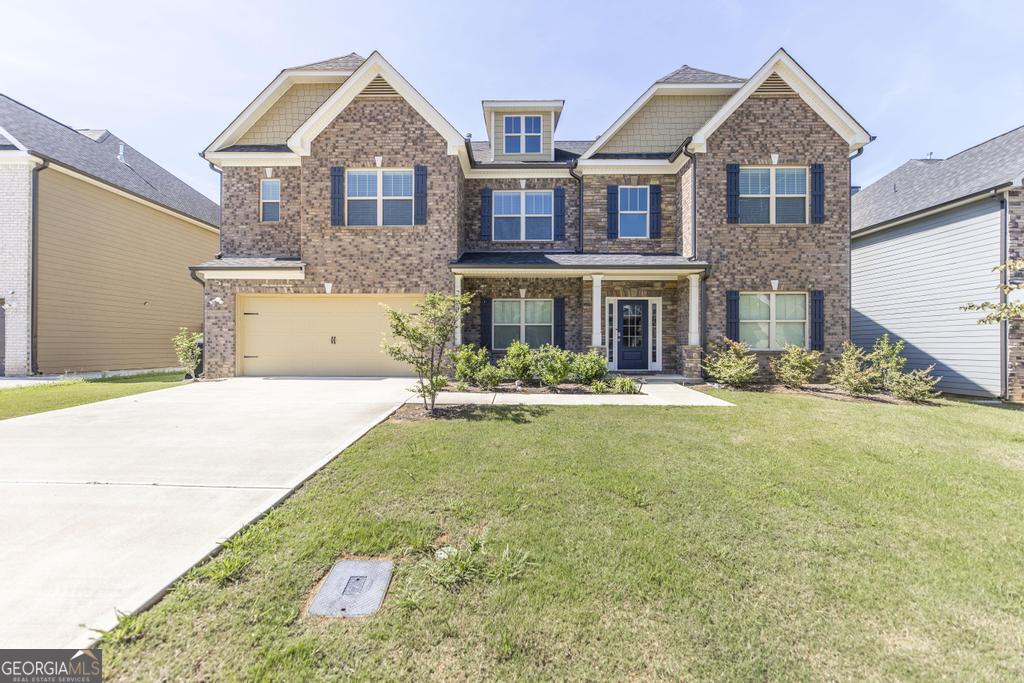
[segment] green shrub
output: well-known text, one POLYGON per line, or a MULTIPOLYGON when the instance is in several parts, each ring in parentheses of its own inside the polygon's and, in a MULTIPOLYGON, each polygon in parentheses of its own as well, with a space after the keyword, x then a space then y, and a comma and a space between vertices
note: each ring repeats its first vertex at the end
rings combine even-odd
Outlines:
POLYGON ((608 374, 607 360, 604 354, 592 349, 586 353, 574 354, 571 365, 571 374, 580 384, 591 385, 595 382, 604 379, 608 374))
POLYGON ((197 370, 202 358, 202 351, 201 344, 203 340, 203 334, 198 332, 193 333, 183 326, 172 340, 175 353, 179 364, 188 376, 195 379, 197 370))
POLYGON ((799 388, 809 383, 820 364, 821 351, 808 350, 795 345, 787 345, 782 353, 770 359, 769 364, 774 375, 779 382, 788 387, 799 388))
POLYGON ((519 341, 513 341, 509 346, 504 357, 499 361, 498 365, 509 379, 526 383, 532 380, 534 371, 533 352, 527 344, 519 341))
POLYGON ((603 394, 609 392, 609 387, 608 383, 603 380, 594 380, 590 385, 594 393, 599 394, 603 394))
POLYGON ((759 370, 756 356, 751 352, 747 344, 739 341, 724 339, 720 342, 713 344, 704 365, 705 371, 711 379, 728 386, 739 387, 752 383, 758 378, 759 370))
POLYGON ((829 365, 830 383, 854 395, 871 394, 879 384, 877 371, 867 362, 865 353, 861 348, 849 341, 844 341, 842 355, 829 365))
POLYGON ((572 358, 571 352, 565 350, 549 344, 544 344, 533 353, 533 371, 543 384, 550 387, 563 383, 569 375, 572 358))
POLYGON ((640 393, 640 388, 636 381, 631 377, 619 375, 612 377, 610 386, 612 393, 621 394, 636 394, 640 393))
POLYGON ((891 377, 889 390, 894 396, 906 400, 918 402, 927 402, 937 397, 938 393, 935 389, 936 384, 940 381, 942 377, 932 377, 933 365, 927 368, 915 370, 907 373, 899 373, 891 377))
POLYGON ((505 378, 505 373, 499 368, 491 364, 487 364, 477 372, 474 379, 477 386, 488 391, 494 390, 505 378))
POLYGON ((449 353, 454 365, 455 379, 459 382, 473 384, 477 375, 482 368, 488 364, 488 356, 487 349, 478 347, 474 344, 464 344, 449 353))
POLYGON ((894 384, 901 375, 907 360, 901 354, 905 346, 905 341, 897 339, 895 343, 891 343, 887 332, 875 341, 871 352, 866 355, 866 360, 870 362, 877 374, 878 386, 885 391, 894 393, 894 384))

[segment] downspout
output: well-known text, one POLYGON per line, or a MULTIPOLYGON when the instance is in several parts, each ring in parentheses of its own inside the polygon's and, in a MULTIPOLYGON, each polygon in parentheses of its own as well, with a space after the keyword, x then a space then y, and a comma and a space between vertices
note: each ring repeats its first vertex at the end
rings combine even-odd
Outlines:
POLYGON ((850 221, 850 225, 847 231, 848 235, 848 267, 847 271, 849 276, 849 295, 847 308, 849 337, 852 339, 852 292, 853 288, 852 275, 852 252, 853 248, 852 239, 852 199, 853 195, 851 190, 852 186, 852 162, 864 153, 864 146, 862 146, 852 155, 848 157, 848 181, 847 185, 848 203, 848 216, 850 221))
POLYGON ((38 374, 37 350, 38 346, 37 332, 38 314, 38 215, 39 173, 50 165, 45 159, 33 169, 31 183, 31 209, 32 213, 31 236, 31 265, 30 322, 30 374, 38 374))
MULTIPOLYGON (((1000 339, 1001 397, 1004 401, 1009 398, 1008 356, 1009 352, 1009 327, 1008 320, 1003 319, 1000 323, 1000 339)), ((1001 205, 1001 225, 1000 236, 1001 264, 1007 263, 1009 259, 1009 224, 1008 220, 1009 204, 1009 194, 1005 191, 1000 201, 1001 205)), ((1003 269, 1000 274, 1000 304, 1005 304, 1009 301, 1006 286, 1009 282, 1007 269, 1003 269)))
POLYGON ((583 177, 575 171, 578 165, 578 159, 573 159, 568 162, 568 170, 571 176, 577 180, 578 188, 578 252, 582 253, 584 250, 584 211, 583 200, 584 190, 583 177))
POLYGON ((670 162, 675 160, 681 153, 691 160, 691 252, 690 261, 697 260, 697 155, 688 149, 693 139, 692 135, 687 137, 676 151, 670 158, 670 162))
MULTIPOLYGON (((223 210, 223 176, 222 169, 218 168, 214 163, 208 161, 208 164, 211 170, 218 174, 219 178, 219 199, 218 203, 222 213, 223 210)), ((218 228, 218 251, 217 258, 219 258, 222 253, 222 231, 221 226, 219 223, 218 228)), ((220 223, 224 222, 223 221, 223 216, 221 215, 220 223)), ((202 153, 199 154, 202 158, 202 153)), ((194 273, 192 278, 195 278, 194 273)))

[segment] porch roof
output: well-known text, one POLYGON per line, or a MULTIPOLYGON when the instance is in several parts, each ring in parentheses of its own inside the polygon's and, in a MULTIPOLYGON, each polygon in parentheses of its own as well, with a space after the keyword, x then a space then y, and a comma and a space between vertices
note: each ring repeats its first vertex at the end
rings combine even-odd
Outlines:
POLYGON ((550 275, 562 275, 597 274, 605 272, 616 273, 627 271, 669 275, 698 273, 708 269, 709 263, 691 260, 684 256, 675 254, 597 253, 548 252, 508 251, 504 252, 467 252, 457 259, 452 261, 450 267, 453 273, 469 275, 482 275, 490 273, 509 274, 526 271, 538 271, 550 275))

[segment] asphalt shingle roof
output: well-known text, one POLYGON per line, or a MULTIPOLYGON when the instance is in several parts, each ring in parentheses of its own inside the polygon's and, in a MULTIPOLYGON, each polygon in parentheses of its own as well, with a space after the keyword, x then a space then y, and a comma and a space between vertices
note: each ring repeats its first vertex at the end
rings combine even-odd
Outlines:
POLYGON ((218 270, 241 269, 275 269, 279 268, 290 269, 305 267, 305 262, 293 258, 271 257, 230 257, 228 258, 214 259, 192 267, 193 270, 218 270))
POLYGON ((559 163, 563 164, 582 155, 593 143, 593 141, 554 141, 555 150, 554 163, 549 160, 537 161, 518 161, 500 160, 490 161, 490 142, 486 141, 472 141, 471 146, 474 162, 479 165, 498 164, 504 165, 519 164, 526 166, 541 164, 559 163))
POLYGON ((855 232, 939 205, 976 194, 1007 183, 1024 173, 1024 125, 945 159, 922 159, 910 160, 879 180, 863 189, 852 197, 852 227, 855 232))
POLYGON ((91 129, 81 132, 60 123, 0 93, 0 125, 19 143, 32 152, 193 218, 215 226, 220 225, 220 210, 217 204, 154 162, 108 131, 91 129), (119 146, 124 143, 124 163, 118 159, 119 146))
POLYGON ((337 57, 309 64, 293 67, 290 69, 315 70, 356 70, 366 59, 354 52, 347 55, 337 57))
POLYGON ((648 254, 588 253, 510 252, 468 252, 452 263, 459 266, 489 268, 516 267, 582 268, 593 267, 602 268, 675 268, 684 267, 701 268, 707 266, 705 262, 691 261, 686 256, 667 254, 654 255, 648 254))
POLYGON ((677 69, 657 81, 659 83, 742 83, 747 80, 731 76, 694 68, 687 65, 683 65, 677 69))

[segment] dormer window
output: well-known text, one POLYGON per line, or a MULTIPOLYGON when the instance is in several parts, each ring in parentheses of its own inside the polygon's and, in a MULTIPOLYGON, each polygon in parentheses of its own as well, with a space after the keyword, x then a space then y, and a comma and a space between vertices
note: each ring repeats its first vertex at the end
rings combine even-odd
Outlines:
POLYGON ((541 153, 542 142, 541 144, 542 117, 538 115, 505 115, 504 120, 504 154, 537 154, 541 153))

